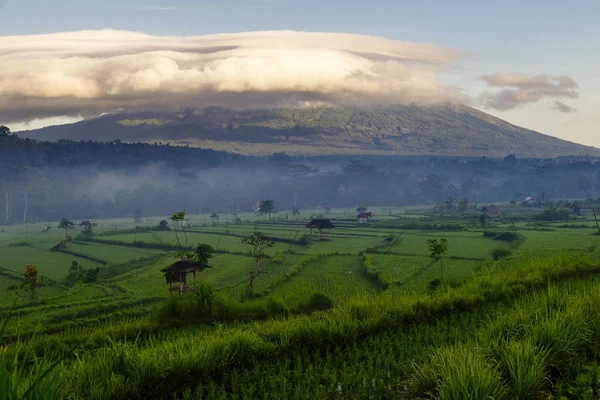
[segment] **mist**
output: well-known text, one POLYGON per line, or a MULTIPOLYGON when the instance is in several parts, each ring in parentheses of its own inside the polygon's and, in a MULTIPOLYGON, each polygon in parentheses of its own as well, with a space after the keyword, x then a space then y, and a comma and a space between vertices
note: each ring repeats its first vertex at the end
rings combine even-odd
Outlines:
MULTIPOLYGON (((10 180, 10 194, 0 198, 1 224, 16 224, 54 221, 64 218, 76 220, 132 217, 137 210, 145 217, 166 216, 179 210, 192 214, 235 214, 252 212, 257 202, 272 198, 278 211, 275 217, 284 218, 294 209, 322 209, 321 213, 330 208, 353 207, 367 204, 378 209, 406 206, 435 205, 464 198, 472 206, 497 202, 511 202, 516 206, 539 206, 537 198, 555 202, 555 206, 562 206, 570 199, 585 199, 600 196, 600 175, 597 171, 598 161, 591 159, 574 163, 569 159, 531 160, 508 157, 504 159, 487 159, 412 157, 289 157, 283 153, 267 157, 239 157, 234 161, 226 159, 207 166, 192 163, 172 164, 170 157, 181 159, 181 155, 165 157, 164 161, 142 163, 125 167, 105 165, 89 162, 85 165, 53 165, 2 172, 0 179, 3 184, 10 180), (526 197, 533 197, 534 201, 526 202, 526 197)), ((187 149, 193 152, 202 152, 197 149, 187 149)))

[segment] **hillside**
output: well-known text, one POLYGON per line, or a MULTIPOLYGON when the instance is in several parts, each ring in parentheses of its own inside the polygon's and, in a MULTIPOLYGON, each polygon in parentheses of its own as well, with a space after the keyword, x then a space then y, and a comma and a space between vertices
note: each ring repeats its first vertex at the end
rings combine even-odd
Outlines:
POLYGON ((20 136, 52 141, 60 139, 112 141, 118 139, 129 142, 166 142, 246 154, 266 154, 278 152, 301 155, 308 154, 350 154, 449 155, 502 157, 512 153, 522 157, 536 157, 547 158, 570 155, 600 155, 600 149, 569 142, 519 127, 467 106, 459 105, 448 105, 439 107, 400 106, 392 108, 360 109, 350 108, 315 108, 236 111, 216 108, 197 110, 183 110, 179 113, 157 112, 144 112, 113 114, 69 125, 57 126, 19 133, 20 136))

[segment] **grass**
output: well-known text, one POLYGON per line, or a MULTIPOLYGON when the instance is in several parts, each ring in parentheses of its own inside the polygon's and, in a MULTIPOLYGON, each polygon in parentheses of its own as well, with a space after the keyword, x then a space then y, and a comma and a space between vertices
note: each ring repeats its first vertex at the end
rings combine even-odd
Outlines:
MULTIPOLYGON (((196 294, 170 297, 161 269, 174 262, 174 232, 122 233, 133 225, 127 220, 102 221, 91 241, 71 243, 67 253, 49 251, 61 237, 60 231, 45 235, 30 227, 26 246, 12 246, 25 240, 22 227, 7 228, 0 236, 0 320, 10 319, 0 344, 0 377, 17 377, 19 397, 52 365, 52 385, 34 393, 40 398, 231 398, 263 398, 266 392, 281 398, 485 398, 531 398, 562 395, 568 398, 588 398, 598 392, 598 374, 594 368, 600 352, 595 343, 600 343, 600 269, 595 230, 550 224, 554 230, 526 230, 527 220, 516 223, 519 241, 493 240, 497 234, 513 230, 512 221, 493 221, 484 229, 456 216, 436 216, 421 208, 412 214, 399 214, 368 225, 357 225, 351 211, 331 210, 337 228, 322 241, 315 237, 303 245, 296 242, 311 211, 302 212, 300 221, 242 215, 242 226, 224 220, 214 225, 204 216, 193 216, 188 234, 190 245, 202 242, 218 248, 207 269, 198 275, 196 294), (256 228, 276 240, 275 248, 269 249, 252 295, 248 293, 248 274, 253 261, 239 240, 256 228), (40 290, 37 302, 15 297, 7 288, 21 279, 25 264, 36 263, 42 275, 53 279, 51 285, 40 290), (100 267, 99 280, 93 284, 67 284, 64 280, 73 260, 87 268, 100 267), (426 239, 447 237, 450 251, 444 260, 444 281, 432 292, 430 282, 441 278, 441 263, 429 256, 426 239), (135 247, 134 240, 149 245, 135 247), (497 232, 493 238, 483 231, 497 232)), ((149 218, 146 225, 157 225, 161 217, 149 218)))

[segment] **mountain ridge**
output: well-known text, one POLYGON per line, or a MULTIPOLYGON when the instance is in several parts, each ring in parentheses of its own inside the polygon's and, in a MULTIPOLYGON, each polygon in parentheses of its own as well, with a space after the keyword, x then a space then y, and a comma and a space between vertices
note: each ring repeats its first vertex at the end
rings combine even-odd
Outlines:
POLYGON ((562 156, 600 156, 600 149, 563 140, 518 126, 465 105, 423 106, 408 105, 392 107, 364 108, 325 107, 317 108, 286 108, 240 111, 214 107, 199 109, 186 109, 176 112, 154 111, 117 113, 75 123, 19 132, 22 137, 53 141, 62 139, 137 142, 160 142, 198 147, 250 155, 262 155, 283 152, 293 155, 399 155, 476 156, 500 157, 515 153, 518 157, 551 158, 562 156))

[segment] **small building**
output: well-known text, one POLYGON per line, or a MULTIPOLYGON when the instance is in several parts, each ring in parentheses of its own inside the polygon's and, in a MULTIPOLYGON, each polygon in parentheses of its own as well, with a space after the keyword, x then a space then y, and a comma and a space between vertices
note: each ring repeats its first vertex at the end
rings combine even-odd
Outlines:
POLYGON ((574 214, 579 215, 580 215, 581 209, 581 207, 577 204, 571 204, 569 207, 569 208, 574 214))
POLYGON ((329 233, 329 237, 331 237, 331 235, 330 230, 336 227, 331 223, 332 222, 328 219, 312 219, 310 223, 308 224, 307 224, 306 228, 310 228, 310 234, 312 238, 312 234, 313 228, 315 228, 319 231, 320 237, 321 240, 323 236, 323 229, 327 229, 329 233))
POLYGON ((366 223, 370 221, 372 217, 372 212, 370 212, 362 211, 364 212, 360 212, 357 216, 357 221, 360 223, 366 223))
POLYGON ((170 286, 169 289, 171 296, 174 291, 179 291, 180 294, 187 292, 195 291, 195 288, 189 287, 187 285, 187 273, 193 273, 193 280, 195 281, 197 271, 202 271, 207 268, 211 268, 207 263, 200 263, 195 261, 182 259, 176 262, 168 267, 161 270, 165 275, 166 281, 170 286))
POLYGON ((501 214, 501 209, 498 207, 494 205, 489 205, 491 206, 486 206, 482 207, 481 211, 487 214, 488 217, 493 218, 499 217, 501 214))

